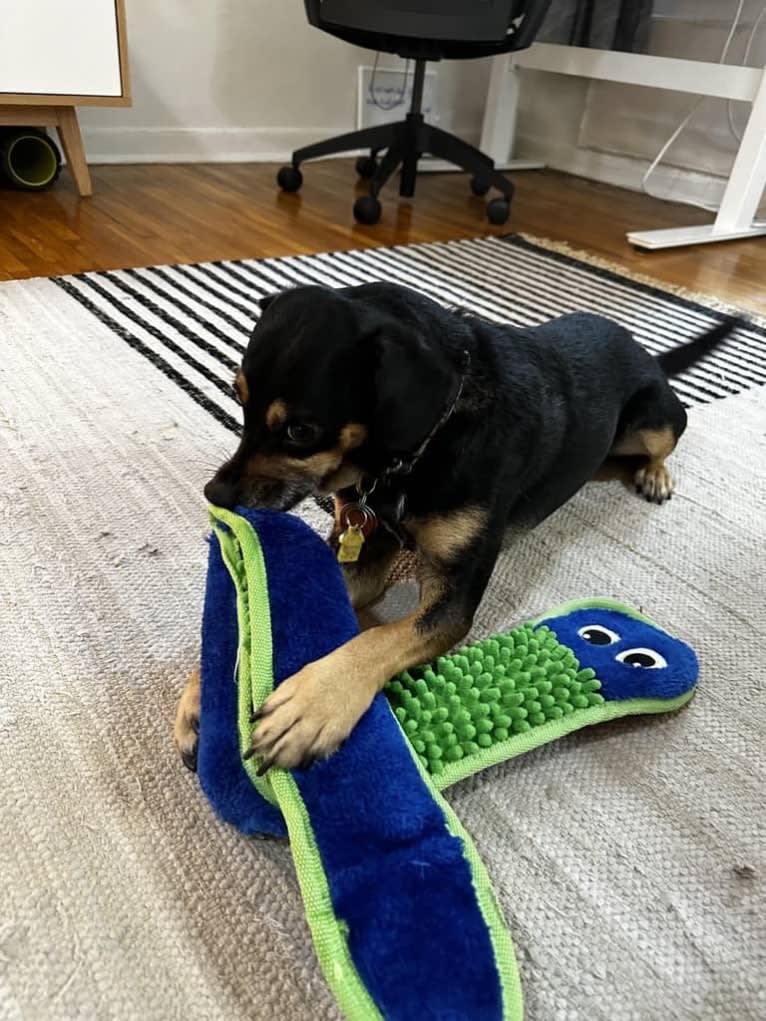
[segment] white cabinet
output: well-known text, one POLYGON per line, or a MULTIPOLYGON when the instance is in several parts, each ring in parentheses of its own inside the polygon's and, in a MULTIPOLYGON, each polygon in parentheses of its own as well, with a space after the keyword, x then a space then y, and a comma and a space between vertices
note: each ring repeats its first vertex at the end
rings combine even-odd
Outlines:
POLYGON ((121 98, 123 94, 117 4, 111 0, 0 0, 0 93, 23 95, 68 96, 121 98))
POLYGON ((0 0, 0 126, 56 127, 80 195, 91 194, 91 184, 75 109, 79 105, 130 105, 129 80, 124 0, 0 0))

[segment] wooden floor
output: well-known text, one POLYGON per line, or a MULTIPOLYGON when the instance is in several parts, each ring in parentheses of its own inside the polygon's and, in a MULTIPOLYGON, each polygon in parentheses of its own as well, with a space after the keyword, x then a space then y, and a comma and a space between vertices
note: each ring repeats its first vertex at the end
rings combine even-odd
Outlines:
POLYGON ((484 202, 471 195, 465 174, 421 175, 415 200, 400 200, 393 186, 383 192, 383 221, 375 227, 355 226, 351 210, 357 182, 350 160, 331 160, 305 166, 305 184, 300 195, 283 195, 274 184, 275 166, 262 164, 105 166, 93 168, 94 197, 78 200, 66 171, 53 191, 37 194, 0 190, 0 279, 7 279, 154 264, 279 255, 477 236, 514 230, 566 242, 637 272, 766 313, 766 238, 646 254, 632 249, 625 240, 626 230, 706 222, 711 217, 703 211, 654 200, 646 196, 550 171, 527 171, 513 175, 517 189, 508 226, 490 227, 484 217, 484 202))

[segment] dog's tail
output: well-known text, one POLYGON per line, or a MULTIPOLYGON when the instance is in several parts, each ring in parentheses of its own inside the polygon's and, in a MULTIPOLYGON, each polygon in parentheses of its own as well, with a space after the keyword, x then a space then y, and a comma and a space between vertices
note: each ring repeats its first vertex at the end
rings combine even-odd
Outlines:
POLYGON ((732 317, 725 320, 691 341, 678 347, 673 348, 659 355, 658 360, 660 366, 668 377, 673 377, 683 372, 705 357, 729 337, 732 332, 744 324, 745 320, 739 317, 732 317))

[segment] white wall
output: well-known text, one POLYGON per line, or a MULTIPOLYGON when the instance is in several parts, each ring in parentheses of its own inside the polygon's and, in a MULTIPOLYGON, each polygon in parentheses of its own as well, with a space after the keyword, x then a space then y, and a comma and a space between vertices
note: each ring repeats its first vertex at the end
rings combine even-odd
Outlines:
MULTIPOLYGON (((284 159, 297 146, 355 128, 357 65, 371 63, 371 55, 308 26, 302 0, 126 0, 133 99, 133 108, 81 108, 81 121, 88 157, 93 162, 284 159)), ((475 141, 479 137, 488 70, 487 61, 437 63, 442 126, 475 141)), ((397 59, 383 54, 380 66, 397 66, 397 59)))
MULTIPOLYGON (((81 108, 80 113, 88 157, 93 162, 283 160, 299 145, 355 128, 357 67, 374 56, 308 26, 301 0, 126 0, 133 99, 133 108, 81 108)), ((689 96, 525 71, 519 112, 516 155, 542 160, 553 167, 638 190, 645 167, 694 101, 689 96)), ((716 203, 736 147, 722 101, 708 100, 649 183, 653 194, 716 203)), ((737 2, 731 0, 657 0, 651 51, 681 56, 717 59, 737 2)), ((478 142, 488 74, 488 61, 436 63, 441 124, 471 141, 478 142)), ((743 21, 729 58, 740 61, 750 29, 765 0, 745 0, 743 21)), ((766 63, 766 19, 751 51, 751 63, 766 63)), ((741 131, 745 110, 736 107, 731 113, 741 131)), ((398 66, 397 58, 382 54, 382 66, 398 66)))
MULTIPOLYGON (((553 167, 638 190, 648 165, 696 101, 694 96, 528 71, 523 73, 516 155, 543 160, 553 167)), ((650 192, 661 197, 714 204, 718 203, 738 144, 729 124, 726 101, 707 98, 647 184, 650 192)), ((655 15, 659 9, 663 16, 655 18, 651 34, 651 52, 660 55, 717 61, 738 4, 733 0, 656 0, 655 15)), ((741 23, 729 52, 729 63, 742 63, 746 42, 766 0, 746 0, 741 23)), ((766 62, 766 17, 751 47, 749 64, 762 67, 766 62)), ((735 102, 729 111, 737 131, 742 132, 749 106, 735 102)))

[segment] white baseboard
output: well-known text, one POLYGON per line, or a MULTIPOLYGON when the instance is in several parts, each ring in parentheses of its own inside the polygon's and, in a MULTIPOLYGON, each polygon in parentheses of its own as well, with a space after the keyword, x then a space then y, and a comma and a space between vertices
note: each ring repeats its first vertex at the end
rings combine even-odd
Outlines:
MULTIPOLYGON (((546 137, 518 134, 515 141, 514 156, 539 160, 548 166, 569 173, 636 191, 643 191, 641 181, 650 161, 578 147, 546 137)), ((656 167, 648 182, 649 193, 662 199, 715 206, 719 205, 726 183, 725 178, 666 165, 656 167)))
MULTIPOLYGON (((313 142, 352 130, 350 126, 328 125, 321 127, 283 128, 145 128, 89 126, 83 117, 82 132, 88 160, 92 163, 156 163, 233 162, 287 162, 294 150, 313 142)), ((456 130, 465 140, 475 144, 478 138, 478 130, 473 125, 464 131, 456 130)))
POLYGON ((89 127, 86 123, 81 126, 88 160, 93 163, 140 163, 285 161, 295 149, 332 134, 342 132, 342 128, 195 128, 143 128, 121 127, 117 128, 89 127))

